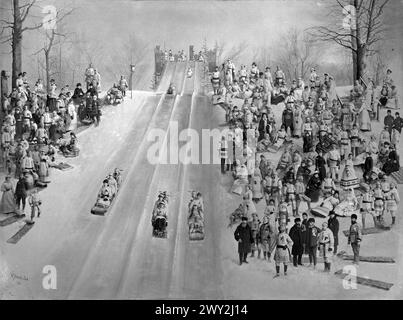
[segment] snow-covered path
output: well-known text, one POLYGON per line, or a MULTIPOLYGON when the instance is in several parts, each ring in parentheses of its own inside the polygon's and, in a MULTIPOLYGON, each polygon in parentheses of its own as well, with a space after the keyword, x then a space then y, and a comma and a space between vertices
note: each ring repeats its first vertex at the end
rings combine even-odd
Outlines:
MULTIPOLYGON (((311 270, 306 267, 295 269, 291 267, 288 276, 273 280, 274 264, 251 257, 249 265, 238 266, 237 262, 236 243, 233 238, 233 229, 227 228, 229 213, 239 205, 242 198, 228 193, 232 181, 229 174, 222 176, 219 165, 209 164, 152 164, 147 157, 147 151, 155 142, 146 138, 152 129, 164 130, 168 151, 176 139, 171 139, 167 130, 178 125, 178 132, 189 127, 198 131, 200 137, 202 129, 220 128, 224 115, 222 108, 211 105, 208 96, 203 94, 203 66, 190 64, 195 73, 192 78, 185 77, 188 63, 168 63, 157 92, 134 92, 134 100, 126 99, 124 104, 107 109, 99 127, 92 127, 79 134, 80 156, 67 161, 75 167, 68 172, 53 171, 50 187, 41 192, 44 213, 29 233, 16 245, 7 244, 6 240, 23 225, 23 221, 0 229, 0 267, 7 271, 0 275, 0 298, 45 299, 176 299, 324 299, 356 299, 360 298, 379 299, 380 290, 362 286, 357 290, 343 290, 341 279, 320 271, 311 270), (115 202, 106 217, 90 215, 90 210, 94 203, 102 180, 115 167, 122 168, 124 181, 115 202), (200 242, 190 242, 188 237, 187 208, 190 190, 202 191, 205 207, 205 239, 200 242), (170 194, 168 232, 168 239, 158 239, 151 236, 151 213, 158 191, 166 190, 170 194), (44 290, 42 286, 44 265, 54 265, 57 270, 57 290, 44 290), (175 83, 178 93, 175 97, 165 94, 170 82, 175 83), (12 279, 11 273, 28 280, 12 279)), ((362 248, 363 255, 389 255, 397 258, 397 265, 375 265, 361 263, 359 271, 376 279, 396 283, 391 291, 381 297, 396 297, 401 295, 401 256, 396 253, 400 247, 402 224, 398 224, 392 231, 377 235, 366 236, 362 248)), ((350 250, 343 235, 340 235, 340 250, 350 250)), ((349 263, 335 260, 333 271, 349 263)), ((348 227, 348 219, 341 219, 341 231, 348 227)), ((283 107, 278 105, 275 109, 277 117, 281 114, 283 107)), ((199 143, 199 157, 205 151, 199 143)), ((263 202, 257 208, 259 213, 263 212, 263 202)), ((273 161, 278 160, 279 154, 272 154, 273 161)), ((179 141, 178 150, 185 145, 179 141)), ((210 143, 210 155, 214 146, 210 143)), ((317 226, 323 220, 317 218, 317 226)))

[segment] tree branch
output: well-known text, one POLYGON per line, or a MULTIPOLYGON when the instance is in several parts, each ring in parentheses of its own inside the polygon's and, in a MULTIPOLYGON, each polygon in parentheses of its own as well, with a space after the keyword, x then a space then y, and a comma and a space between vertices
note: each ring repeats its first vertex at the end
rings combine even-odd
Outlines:
POLYGON ((27 4, 20 7, 20 10, 22 10, 25 6, 26 8, 25 12, 22 12, 21 15, 21 21, 24 22, 28 15, 32 7, 36 2, 38 0, 32 0, 31 2, 27 4))

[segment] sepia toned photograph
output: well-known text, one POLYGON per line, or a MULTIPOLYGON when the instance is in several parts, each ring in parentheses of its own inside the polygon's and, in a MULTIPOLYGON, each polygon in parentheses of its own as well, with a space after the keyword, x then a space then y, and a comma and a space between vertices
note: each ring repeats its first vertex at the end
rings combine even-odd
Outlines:
POLYGON ((401 107, 403 102, 403 1, 399 0, 94 0, 0 0, 0 70, 1 98, 0 125, 0 300, 160 300, 160 305, 151 311, 157 318, 166 315, 188 318, 195 316, 248 316, 250 300, 399 300, 403 298, 403 170, 401 166, 403 115, 401 107), (168 302, 198 300, 197 309, 168 302), (233 299, 244 303, 230 304, 233 299))

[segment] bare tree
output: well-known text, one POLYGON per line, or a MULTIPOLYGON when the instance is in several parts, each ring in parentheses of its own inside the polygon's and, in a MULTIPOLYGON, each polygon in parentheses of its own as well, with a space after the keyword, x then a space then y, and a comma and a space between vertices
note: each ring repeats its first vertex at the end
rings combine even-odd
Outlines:
POLYGON ((34 30, 38 29, 42 27, 44 22, 38 23, 31 26, 24 26, 27 18, 30 14, 31 10, 35 5, 38 0, 31 0, 26 2, 18 0, 12 0, 12 21, 2 19, 1 22, 4 24, 1 31, 1 43, 11 43, 12 51, 12 86, 15 86, 18 75, 22 70, 22 47, 23 35, 25 31, 34 30))
POLYGON ((90 64, 96 65, 101 62, 102 58, 104 54, 104 49, 103 51, 104 46, 103 42, 99 41, 99 39, 94 39, 94 37, 88 36, 88 34, 83 31, 75 35, 74 45, 81 58, 85 60, 85 64, 92 63, 90 64))
MULTIPOLYGON (((44 53, 44 66, 46 77, 46 87, 48 91, 50 88, 50 80, 55 73, 55 72, 52 73, 52 68, 53 70, 56 68, 52 67, 51 60, 52 49, 58 45, 61 45, 62 41, 66 38, 67 34, 65 33, 57 32, 56 29, 45 29, 44 34, 46 39, 43 47, 32 55, 36 55, 42 52, 44 53)), ((57 12, 56 17, 56 22, 60 23, 68 16, 74 11, 74 7, 73 9, 64 10, 62 9, 57 12)), ((58 71, 61 72, 61 70, 58 71)))
POLYGON ((367 66, 367 58, 374 53, 374 48, 381 39, 385 29, 383 22, 383 17, 384 9, 390 0, 334 0, 329 7, 329 12, 327 17, 328 25, 310 28, 311 34, 320 41, 333 42, 351 51, 353 63, 353 77, 356 81, 365 75, 367 66))
POLYGON ((221 43, 216 42, 215 48, 217 53, 217 64, 221 64, 225 62, 225 60, 230 59, 233 61, 239 60, 244 53, 248 47, 247 43, 244 41, 230 47, 227 45, 229 44, 224 41, 219 42, 221 43))
POLYGON ((380 84, 384 75, 385 69, 386 69, 391 58, 391 51, 387 47, 385 41, 380 41, 374 49, 375 54, 371 55, 368 60, 368 74, 370 74, 376 85, 380 84))
POLYGON ((106 72, 110 75, 112 79, 119 80, 121 75, 128 75, 130 72, 130 64, 136 65, 136 73, 142 73, 146 69, 144 65, 146 59, 150 54, 150 46, 139 38, 136 34, 132 33, 128 37, 127 41, 119 41, 118 46, 118 50, 115 50, 113 54, 109 56, 108 62, 103 66, 106 72))
POLYGON ((256 48, 254 51, 253 60, 258 66, 262 68, 271 65, 273 61, 272 58, 272 54, 273 50, 269 46, 265 45, 264 46, 256 48))
POLYGON ((275 60, 285 73, 288 78, 295 79, 299 77, 306 78, 311 67, 316 65, 320 52, 320 48, 315 45, 310 35, 295 28, 292 28, 280 38, 276 46, 276 51, 277 56, 275 60))

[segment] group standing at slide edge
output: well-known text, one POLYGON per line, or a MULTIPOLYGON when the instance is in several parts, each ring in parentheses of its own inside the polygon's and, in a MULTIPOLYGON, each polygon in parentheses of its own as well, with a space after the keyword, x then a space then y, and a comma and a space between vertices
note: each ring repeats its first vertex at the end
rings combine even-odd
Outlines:
POLYGON ((279 65, 273 74, 270 67, 265 67, 262 72, 254 62, 249 69, 243 64, 238 69, 232 60, 227 60, 210 75, 213 89, 212 103, 225 109, 225 119, 229 130, 220 141, 221 170, 222 174, 230 173, 234 180, 230 192, 243 197, 239 206, 230 216, 230 226, 241 221, 234 234, 238 247, 240 264, 247 263, 247 254, 254 256, 256 251, 267 260, 274 256, 277 277, 282 263, 287 274, 287 266, 291 259, 295 267, 302 264, 302 254, 309 254, 310 265, 316 266, 317 250, 324 257, 325 271, 330 271, 330 257, 337 253, 339 225, 338 217, 350 217, 351 223, 348 238, 354 254, 354 262, 358 264, 362 230, 369 226, 368 216, 372 217, 374 228, 388 229, 396 223, 396 212, 400 200, 397 185, 390 175, 400 169, 399 142, 403 121, 399 113, 398 95, 392 76, 392 70, 388 69, 381 84, 377 85, 372 79, 356 81, 348 96, 339 98, 334 77, 327 73, 320 75, 315 68, 311 68, 308 80, 301 77, 288 80, 279 65), (383 107, 388 109, 384 122, 384 129, 377 135, 372 129, 373 123, 379 119, 379 112, 383 107), (325 219, 321 228, 315 227, 315 217, 325 219), (265 201, 265 209, 258 213, 256 205, 261 201, 265 201), (273 155, 281 153, 278 163, 273 163, 273 155), (391 217, 391 223, 387 225, 386 216, 391 217), (295 224, 289 229, 292 216, 295 224), (280 122, 275 116, 281 111, 280 122))

